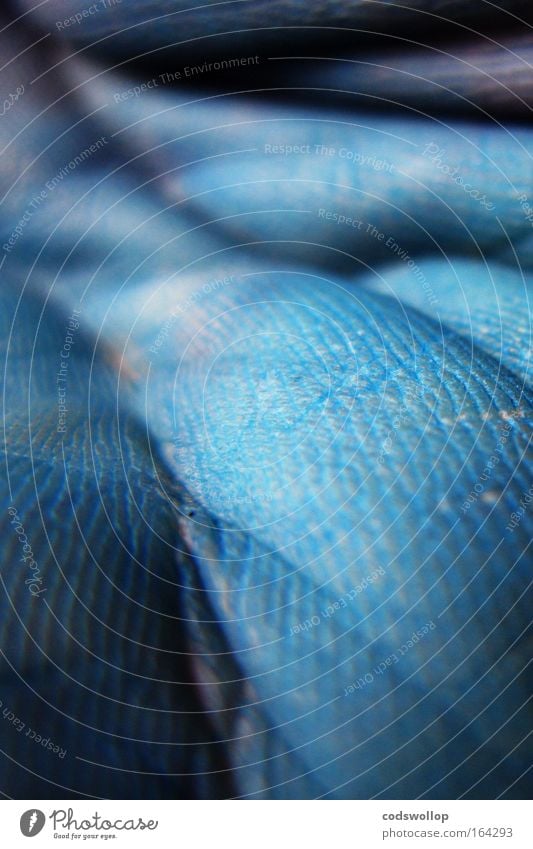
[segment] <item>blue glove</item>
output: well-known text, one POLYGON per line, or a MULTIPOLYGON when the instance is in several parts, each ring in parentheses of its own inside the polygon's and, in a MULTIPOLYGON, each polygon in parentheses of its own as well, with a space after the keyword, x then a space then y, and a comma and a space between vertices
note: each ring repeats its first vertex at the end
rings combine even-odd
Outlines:
MULTIPOLYGON (((244 3, 180 13, 175 3, 113 5, 83 16, 84 4, 28 3, 16 5, 33 13, 4 31, 7 91, 20 93, 4 103, 0 155, 5 462, 1 689, 5 794, 17 798, 522 798, 527 791, 528 654, 531 601, 527 556, 532 531, 530 309, 533 255, 532 132, 527 124, 480 123, 478 107, 453 113, 457 96, 435 98, 430 118, 409 108, 426 106, 427 89, 400 85, 402 109, 372 111, 372 96, 383 97, 379 74, 353 76, 350 63, 312 64, 311 86, 372 95, 364 105, 319 91, 308 101, 298 59, 283 64, 293 101, 246 81, 271 54, 243 67, 242 94, 226 92, 213 67, 187 77, 185 70, 269 49, 282 56, 313 47, 307 27, 375 27, 379 10, 365 4, 244 3), (28 21, 52 34, 43 53, 25 49, 35 37, 28 21), (121 66, 148 49, 157 51, 152 66, 121 66)), ((421 38, 434 38, 423 14, 439 14, 439 4, 416 3, 410 11, 391 4, 382 29, 394 35, 416 25, 421 38)), ((471 97, 481 72, 466 69, 450 81, 441 58, 422 58, 417 73, 471 97)), ((474 103, 510 114, 524 81, 524 61, 516 57, 516 84, 504 106, 492 92, 474 103)), ((372 48, 372 66, 391 49, 386 37, 372 48)), ((457 28, 477 22, 470 7, 457 12, 457 28)), ((492 8, 482 27, 499 26, 507 14, 492 8)), ((360 34, 349 56, 368 46, 360 34)))

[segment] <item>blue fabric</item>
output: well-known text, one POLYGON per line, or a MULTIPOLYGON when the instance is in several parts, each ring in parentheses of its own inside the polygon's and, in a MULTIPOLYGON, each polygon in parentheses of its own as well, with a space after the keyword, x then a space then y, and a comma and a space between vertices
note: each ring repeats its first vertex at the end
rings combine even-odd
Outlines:
POLYGON ((2 31, 7 93, 0 129, 4 463, 0 689, 4 794, 16 798, 522 798, 528 794, 531 508, 531 270, 533 263, 532 129, 525 119, 527 75, 520 50, 513 60, 506 45, 524 43, 523 30, 508 13, 527 15, 521 3, 488 8, 480 27, 509 26, 504 47, 489 46, 506 70, 486 84, 488 42, 470 32, 478 22, 469 4, 386 4, 351 4, 234 2, 190 11, 189 4, 132 2, 83 16, 84 4, 15 3, 21 18, 2 31), (283 86, 264 84, 267 62, 322 43, 330 56, 336 48, 327 27, 356 30, 336 58, 373 57, 368 75, 344 62, 283 60, 283 86), (465 58, 447 64, 433 47, 411 67, 404 39, 409 28, 434 45, 431 16, 447 16, 446 49, 470 26, 465 58), (398 37, 395 104, 384 104, 382 66, 398 37), (184 67, 260 54, 260 61, 185 78, 184 67), (401 76, 406 68, 462 96, 434 95, 401 76))

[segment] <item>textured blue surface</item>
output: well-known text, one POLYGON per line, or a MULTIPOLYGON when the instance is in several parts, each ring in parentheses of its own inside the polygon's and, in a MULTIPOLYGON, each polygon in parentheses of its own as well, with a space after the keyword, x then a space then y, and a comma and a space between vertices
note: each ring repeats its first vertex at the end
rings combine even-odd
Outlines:
MULTIPOLYGON (((4 794, 16 798, 522 798, 528 794, 531 622, 531 422, 532 129, 529 124, 471 120, 371 110, 318 93, 314 101, 254 90, 254 78, 242 77, 243 94, 229 93, 211 77, 208 89, 158 84, 136 95, 127 93, 174 63, 112 69, 117 53, 129 57, 179 37, 171 20, 138 27, 154 4, 138 2, 57 31, 65 6, 54 2, 36 9, 30 20, 53 34, 38 53, 24 48, 37 37, 26 19, 3 32, 7 92, 24 80, 25 91, 0 119, 1 240, 0 342, 3 371, 3 446, 0 697, 4 794), (83 46, 109 34, 108 42, 68 59, 69 39, 83 46), (58 746, 47 750, 29 730, 58 746), (26 544, 39 568, 32 576, 26 544)), ((187 37, 272 25, 375 26, 377 4, 249 3, 187 13, 187 37)), ((450 85, 468 92, 478 78, 452 67, 450 85)), ((450 17, 472 23, 468 5, 444 4, 450 17)), ((382 28, 390 30, 421 18, 390 13, 382 28)), ((295 59, 285 84, 299 86, 303 67, 295 59)), ((424 107, 426 93, 413 85, 405 100, 424 107)), ((446 66, 436 61, 430 69, 437 81, 446 80, 446 66)), ((380 96, 380 77, 367 75, 365 87, 380 96)), ((346 88, 345 67, 325 81, 346 88)), ((453 99, 440 98, 432 111, 453 109, 453 99)), ((443 4, 407 4, 443 14, 443 4)))

